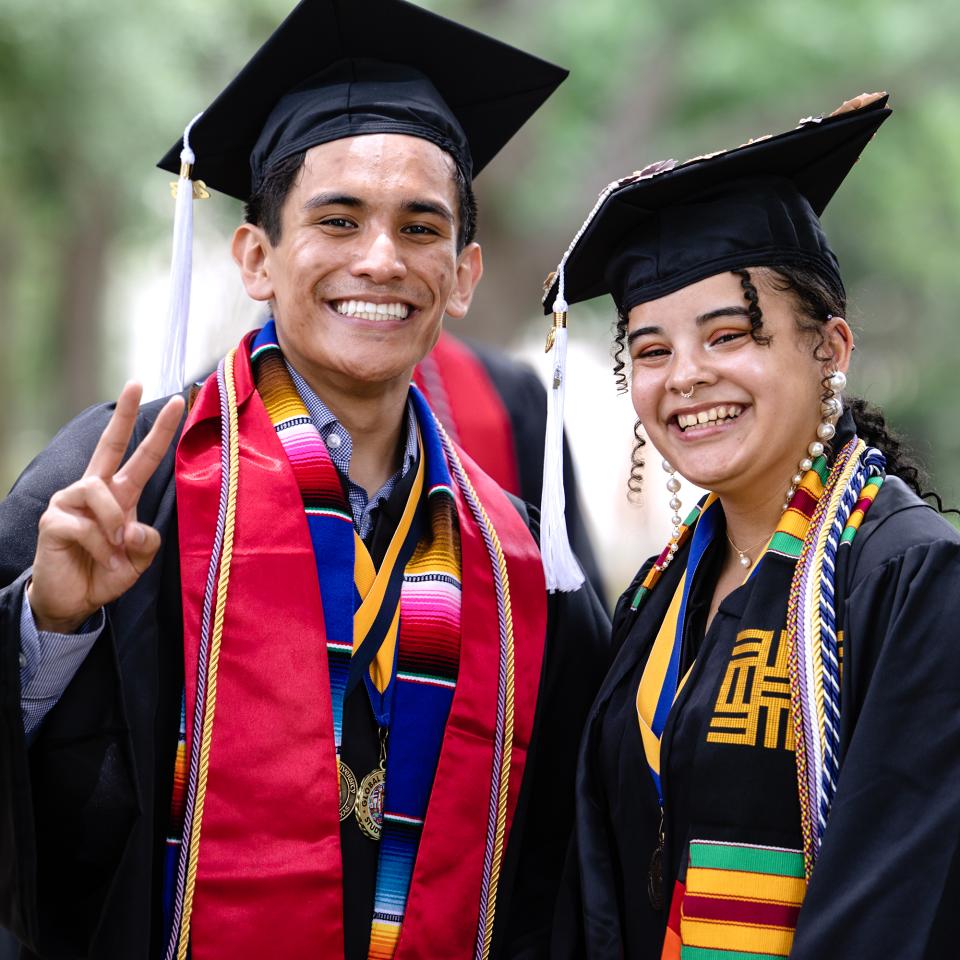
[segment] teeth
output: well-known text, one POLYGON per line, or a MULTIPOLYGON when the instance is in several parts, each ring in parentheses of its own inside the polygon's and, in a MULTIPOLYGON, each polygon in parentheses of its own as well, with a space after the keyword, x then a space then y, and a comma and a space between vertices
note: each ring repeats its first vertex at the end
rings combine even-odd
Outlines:
POLYGON ((409 305, 400 302, 392 303, 376 303, 354 300, 334 301, 335 310, 342 315, 374 321, 387 318, 405 319, 409 313, 409 305))
POLYGON ((679 427, 685 431, 690 428, 695 428, 714 423, 727 419, 732 419, 738 417, 742 411, 742 407, 738 405, 722 405, 692 414, 682 414, 677 417, 679 427))

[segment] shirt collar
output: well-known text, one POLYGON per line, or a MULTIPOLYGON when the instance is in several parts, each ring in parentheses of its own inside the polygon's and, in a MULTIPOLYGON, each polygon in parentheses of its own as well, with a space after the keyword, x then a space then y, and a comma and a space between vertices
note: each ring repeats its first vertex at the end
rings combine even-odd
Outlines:
MULTIPOLYGON (((306 407, 311 419, 327 446, 335 466, 344 477, 348 477, 352 451, 352 436, 294 367, 284 358, 285 363, 300 397, 306 407)), ((404 440, 404 451, 398 477, 405 476, 418 459, 418 436, 416 414, 409 396, 406 403, 406 415, 403 426, 404 440)))

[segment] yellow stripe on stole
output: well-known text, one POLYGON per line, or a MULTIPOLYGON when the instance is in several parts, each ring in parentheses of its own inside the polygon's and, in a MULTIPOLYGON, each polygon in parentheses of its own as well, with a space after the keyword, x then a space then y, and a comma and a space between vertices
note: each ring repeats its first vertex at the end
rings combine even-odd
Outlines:
POLYGON ((389 960, 394 956, 401 931, 401 925, 390 921, 374 920, 372 924, 368 960, 389 960))
MULTIPOLYGON (((864 517, 864 512, 863 508, 856 508, 853 512, 847 522, 846 527, 849 528, 858 529, 864 517)), ((872 502, 880 488, 873 484, 868 484, 861 493, 860 499, 866 499, 872 502)))
POLYGON ((795 508, 789 508, 781 517, 777 527, 777 531, 789 534, 800 540, 803 539, 809 527, 810 518, 795 508))
MULTIPOLYGON (((647 763, 657 775, 660 771, 660 740, 651 728, 673 649, 686 576, 686 570, 681 577, 653 645, 650 656, 643 672, 636 697, 636 709, 647 763)), ((679 684, 677 690, 678 695, 689 675, 689 670, 679 684)))
MULTIPOLYGON (((424 457, 418 431, 418 444, 421 450, 417 472, 400 521, 392 537, 379 571, 375 571, 372 560, 365 544, 355 531, 355 557, 354 580, 362 601, 354 616, 353 652, 357 651, 371 628, 381 608, 392 571, 412 523, 422 492, 424 480, 424 457)), ((392 675, 399 623, 400 607, 399 602, 386 636, 369 668, 371 678, 378 691, 382 693, 388 685, 392 675)))
POLYGON ((824 488, 822 479, 816 471, 808 471, 803 477, 800 487, 809 493, 814 499, 819 500, 824 488))
POLYGON ((794 935, 794 928, 746 924, 735 924, 725 921, 695 920, 683 917, 681 921, 683 947, 702 948, 787 957, 792 946, 794 935))
POLYGON ((800 906, 803 902, 807 885, 806 879, 752 872, 690 867, 687 873, 686 890, 687 894, 786 904, 800 906))

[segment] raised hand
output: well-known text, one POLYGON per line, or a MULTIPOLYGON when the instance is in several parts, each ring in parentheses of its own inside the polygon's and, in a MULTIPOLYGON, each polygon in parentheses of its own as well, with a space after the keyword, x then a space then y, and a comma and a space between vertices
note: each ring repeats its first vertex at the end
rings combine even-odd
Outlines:
POLYGON ((68 633, 77 629, 90 615, 128 590, 150 564, 162 543, 157 530, 136 520, 136 508, 143 489, 159 465, 175 435, 183 412, 183 398, 174 396, 164 406, 145 438, 121 467, 137 419, 141 389, 140 384, 128 383, 121 391, 113 414, 102 434, 82 478, 54 494, 39 522, 39 533, 28 597, 38 629, 68 633))

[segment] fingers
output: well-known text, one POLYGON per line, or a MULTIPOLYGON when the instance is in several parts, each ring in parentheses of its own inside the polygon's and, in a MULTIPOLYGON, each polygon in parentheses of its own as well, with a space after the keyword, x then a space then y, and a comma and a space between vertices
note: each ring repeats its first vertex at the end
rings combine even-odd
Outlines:
POLYGON ((101 529, 105 537, 118 547, 122 543, 124 527, 127 518, 124 510, 106 482, 98 476, 88 476, 57 493, 51 498, 50 506, 57 510, 92 516, 101 529))
POLYGON ((139 383, 129 381, 123 388, 119 396, 111 419, 101 435, 85 472, 84 476, 98 476, 105 479, 113 475, 121 462, 131 438, 136 421, 142 389, 139 383))
POLYGON ((122 561, 122 554, 116 545, 110 542, 97 522, 91 518, 75 513, 53 510, 46 513, 41 517, 40 526, 41 534, 54 540, 65 547, 79 546, 106 570, 115 571, 120 569, 122 561))
POLYGON ((130 509, 135 505, 144 487, 163 459, 177 430, 183 412, 184 402, 181 396, 173 396, 165 405, 156 419, 147 435, 124 465, 116 473, 113 480, 116 495, 125 509, 130 509))

